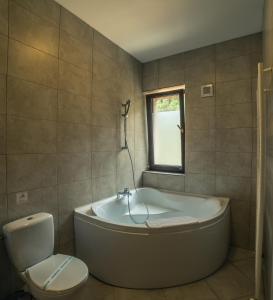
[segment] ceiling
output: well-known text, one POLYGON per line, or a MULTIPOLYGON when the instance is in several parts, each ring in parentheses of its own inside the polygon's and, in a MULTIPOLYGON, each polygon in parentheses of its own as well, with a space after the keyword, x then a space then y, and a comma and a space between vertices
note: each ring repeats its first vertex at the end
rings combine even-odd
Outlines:
POLYGON ((263 0, 136 0, 58 0, 56 1, 125 50, 141 61, 144 62, 223 41, 257 32, 262 31, 263 7, 263 0))

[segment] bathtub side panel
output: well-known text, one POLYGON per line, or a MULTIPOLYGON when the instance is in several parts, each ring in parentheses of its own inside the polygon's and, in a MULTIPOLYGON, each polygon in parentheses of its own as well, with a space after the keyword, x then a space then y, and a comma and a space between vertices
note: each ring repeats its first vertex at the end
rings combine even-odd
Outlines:
POLYGON ((100 227, 75 217, 76 254, 80 258, 88 265, 90 272, 98 278, 113 285, 130 288, 160 288, 178 285, 197 280, 209 275, 221 266, 226 257, 229 245, 229 212, 228 208, 222 219, 211 225, 200 229, 175 233, 151 234, 136 234, 108 229, 100 227))

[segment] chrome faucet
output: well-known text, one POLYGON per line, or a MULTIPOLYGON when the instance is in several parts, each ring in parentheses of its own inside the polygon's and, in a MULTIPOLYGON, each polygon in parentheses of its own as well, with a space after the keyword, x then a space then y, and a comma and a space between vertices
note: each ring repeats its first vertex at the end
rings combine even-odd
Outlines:
POLYGON ((119 200, 125 196, 129 196, 128 197, 133 194, 130 193, 130 191, 128 187, 127 187, 125 187, 124 190, 117 193, 117 200, 119 200))

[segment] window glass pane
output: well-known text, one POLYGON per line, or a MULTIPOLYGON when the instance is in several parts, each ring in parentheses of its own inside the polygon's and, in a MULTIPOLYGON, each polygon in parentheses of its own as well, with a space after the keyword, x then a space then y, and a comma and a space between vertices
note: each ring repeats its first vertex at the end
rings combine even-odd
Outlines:
POLYGON ((174 95, 158 97, 153 98, 153 127, 154 149, 154 164, 158 165, 162 165, 181 166, 181 134, 179 128, 177 127, 178 123, 180 126, 180 109, 179 94, 174 94, 174 95))

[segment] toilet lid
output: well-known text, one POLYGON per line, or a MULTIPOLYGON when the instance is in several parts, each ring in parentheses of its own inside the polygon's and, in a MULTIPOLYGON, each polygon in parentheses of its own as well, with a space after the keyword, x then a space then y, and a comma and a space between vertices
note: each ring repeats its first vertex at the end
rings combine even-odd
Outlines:
POLYGON ((78 286, 86 280, 88 276, 88 269, 85 263, 78 258, 61 254, 56 254, 58 255, 53 255, 41 262, 31 267, 26 270, 26 275, 36 286, 42 290, 49 292, 62 293, 70 289, 74 288, 78 286))

